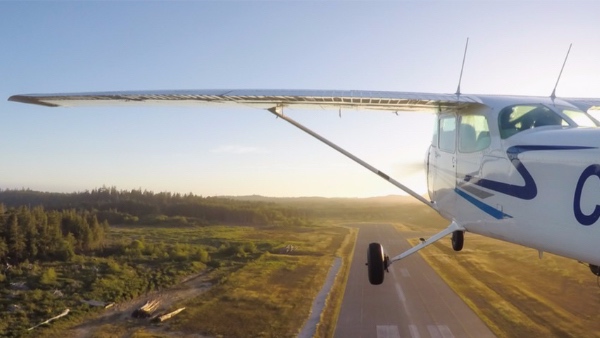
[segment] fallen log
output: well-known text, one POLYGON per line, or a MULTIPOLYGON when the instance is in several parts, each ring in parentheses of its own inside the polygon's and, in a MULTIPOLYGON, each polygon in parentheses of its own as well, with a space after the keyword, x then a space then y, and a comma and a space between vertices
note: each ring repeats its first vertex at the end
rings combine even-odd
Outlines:
POLYGON ((69 313, 70 309, 67 308, 67 309, 57 316, 51 318, 28 329, 28 331, 32 330, 38 327, 39 326, 50 323, 52 321, 60 318, 65 316, 69 313))
POLYGON ((169 313, 164 314, 156 317, 154 320, 156 322, 162 322, 167 320, 173 317, 178 314, 184 310, 185 310, 185 307, 178 309, 169 313))
POLYGON ((147 301, 144 305, 137 309, 132 313, 132 317, 137 318, 147 318, 151 317, 153 312, 157 309, 160 303, 161 302, 157 300, 153 300, 151 301, 147 301))

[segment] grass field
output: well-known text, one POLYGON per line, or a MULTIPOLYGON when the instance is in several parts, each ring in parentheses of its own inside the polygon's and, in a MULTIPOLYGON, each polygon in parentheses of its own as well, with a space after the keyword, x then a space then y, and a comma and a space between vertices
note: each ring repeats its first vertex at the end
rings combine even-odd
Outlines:
MULTIPOLYGON (((600 304, 600 289, 596 277, 591 274, 586 266, 575 261, 546 253, 540 261, 536 250, 475 235, 467 234, 463 251, 458 253, 453 251, 448 240, 442 240, 419 252, 442 277, 486 323, 498 337, 600 337, 600 314, 597 309, 600 304)), ((415 239, 412 244, 416 244, 419 240, 415 239)))
MULTIPOLYGON (((180 245, 201 246, 210 252, 213 260, 219 259, 219 267, 208 272, 207 278, 213 285, 209 290, 195 297, 177 302, 171 305, 172 310, 185 305, 186 310, 173 319, 162 324, 151 324, 147 321, 121 317, 117 320, 96 325, 87 332, 86 336, 98 338, 113 337, 170 337, 193 336, 200 334, 216 337, 295 337, 308 317, 314 298, 322 286, 335 257, 346 254, 353 249, 355 232, 339 226, 266 227, 224 226, 167 228, 151 226, 114 227, 110 235, 114 240, 143 238, 145 243, 176 243, 180 245), (252 248, 240 252, 228 248, 252 248)), ((336 310, 343 296, 344 278, 338 278, 323 313, 325 323, 335 323, 336 310)), ((75 328, 68 329, 62 334, 55 330, 45 332, 58 337, 75 337, 82 336, 75 328)), ((324 337, 334 329, 328 325, 320 325, 318 336, 324 337)))
MULTIPOLYGON (((197 247, 210 252, 213 268, 206 277, 214 283, 210 291, 178 303, 172 307, 186 306, 187 310, 169 322, 155 326, 130 319, 103 323, 99 328, 84 336, 97 338, 116 337, 197 337, 201 334, 217 337, 295 337, 308 317, 313 299, 318 292, 335 257, 342 257, 344 261, 328 299, 315 337, 332 337, 343 295, 356 232, 330 223, 332 219, 342 221, 362 215, 362 221, 391 221, 417 243, 419 237, 426 237, 442 229, 448 223, 430 209, 415 202, 395 204, 361 204, 357 201, 344 201, 329 206, 320 204, 318 226, 274 227, 216 226, 201 227, 197 226, 166 227, 148 226, 113 227, 109 237, 114 241, 142 239, 148 247, 154 243, 177 244, 182 250, 191 252, 197 247), (294 251, 286 252, 288 246, 294 246, 294 251)), ((600 300, 600 286, 587 267, 572 260, 546 254, 541 261, 535 250, 467 233, 464 251, 457 253, 450 248, 450 239, 446 238, 420 251, 422 256, 487 324, 498 337, 600 337, 600 315, 597 310, 600 300)), ((52 324, 55 330, 41 331, 62 338, 79 336, 68 330, 70 319, 52 324)), ((183 261, 193 270, 195 262, 183 261)))
POLYGON ((203 332, 212 335, 222 335, 226 337, 295 337, 307 318, 314 298, 323 284, 334 257, 349 232, 342 228, 315 228, 302 231, 286 232, 281 231, 265 233, 261 232, 249 234, 249 238, 256 239, 265 235, 271 238, 287 239, 286 243, 292 243, 297 249, 287 254, 266 254, 228 276, 206 294, 186 304, 191 309, 172 321, 173 329, 184 333, 203 332))

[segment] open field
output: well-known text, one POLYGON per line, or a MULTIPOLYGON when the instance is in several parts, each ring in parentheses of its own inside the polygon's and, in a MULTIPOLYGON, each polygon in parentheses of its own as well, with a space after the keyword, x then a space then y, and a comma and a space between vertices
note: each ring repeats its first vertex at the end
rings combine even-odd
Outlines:
POLYGON ((56 337, 186 336, 196 336, 201 332, 216 336, 254 335, 259 336, 291 336, 299 332, 308 316, 314 298, 320 289, 335 257, 340 257, 344 263, 330 291, 315 335, 323 338, 332 334, 342 297, 355 236, 354 230, 336 225, 340 220, 365 220, 387 218, 398 213, 395 202, 362 201, 358 199, 332 199, 308 198, 279 204, 275 201, 249 201, 142 191, 122 191, 105 187, 81 193, 63 194, 24 190, 3 192, 4 225, 10 228, 10 238, 1 239, 12 246, 0 260, 12 263, 0 275, 0 283, 7 287, 0 289, 0 336, 17 337, 28 335, 27 329, 68 310, 68 315, 34 330, 35 336, 56 337), (188 308, 169 324, 155 325, 131 318, 131 313, 143 303, 158 298, 162 301, 157 313, 167 312, 183 305, 188 308), (195 320, 194 313, 204 317, 202 311, 212 314, 225 313, 221 319, 213 317, 205 326, 195 320), (252 327, 237 328, 225 319, 237 316, 251 323, 252 327), (258 305, 273 312, 259 319, 258 305), (240 309, 241 303, 247 303, 251 311, 240 309), (102 307, 108 304, 115 304, 109 310, 102 307), (74 208, 82 208, 77 215, 74 208), (56 243, 52 247, 43 243, 56 243))
MULTIPOLYGON (((101 251, 94 257, 76 256, 71 262, 34 264, 31 272, 23 268, 24 274, 41 280, 42 272, 53 268, 57 275, 46 289, 25 291, 5 290, 3 302, 10 303, 14 294, 39 306, 51 301, 63 304, 57 311, 42 314, 47 319, 70 307, 69 315, 33 332, 37 335, 48 337, 181 337, 222 336, 287 337, 296 335, 308 316, 313 299, 318 292, 335 257, 341 257, 344 261, 328 299, 315 337, 331 337, 343 295, 356 232, 335 224, 347 222, 390 222, 416 242, 418 237, 426 237, 442 229, 448 223, 425 206, 406 198, 382 201, 350 199, 304 199, 283 201, 284 205, 297 208, 313 221, 295 225, 260 226, 200 225, 195 223, 112 226, 106 236, 113 253, 101 251), (170 321, 159 325, 130 318, 131 309, 144 298, 168 291, 175 290, 161 311, 186 306, 186 310, 170 321), (107 321, 97 318, 107 310, 82 307, 79 298, 115 301, 122 314, 107 321), (201 275, 202 288, 181 284, 181 280, 190 275, 201 275), (95 282, 80 284, 64 275, 75 268, 81 278, 95 282), (65 290, 73 290, 67 299, 53 297, 54 288, 65 290)), ((579 337, 600 336, 600 319, 596 309, 600 302, 600 288, 587 267, 574 261, 546 254, 541 261, 534 250, 467 233, 464 251, 457 253, 451 250, 448 238, 419 252, 431 265, 499 337, 531 337, 538 336, 579 337)), ((18 312, 15 317, 29 312, 18 312)))
MULTIPOLYGON (((207 264, 217 267, 208 270, 198 278, 198 285, 188 283, 157 291, 133 300, 117 304, 114 309, 101 311, 98 315, 88 314, 84 319, 67 321, 46 330, 42 329, 38 333, 53 337, 194 337, 203 334, 210 336, 237 337, 243 336, 262 337, 291 337, 297 335, 308 316, 314 298, 322 286, 334 258, 352 249, 354 233, 349 229, 334 226, 280 227, 219 226, 197 227, 162 227, 141 226, 113 227, 109 235, 114 241, 125 238, 129 241, 142 240, 147 246, 156 243, 175 243, 190 250, 198 246, 210 253, 212 261, 207 264), (149 320, 130 318, 131 311, 147 299, 162 299, 161 312, 185 306, 186 310, 171 320, 161 324, 150 324, 149 320), (106 315, 99 317, 103 311, 106 315)), ((326 323, 334 323, 335 309, 343 294, 342 278, 338 278, 329 301, 334 308, 326 307, 324 314, 326 323)), ((318 330, 325 333, 332 329, 326 325, 318 330)))
MULTIPOLYGON (((268 236, 272 238, 279 238, 293 244, 296 249, 288 254, 266 254, 233 273, 207 293, 185 304, 191 308, 172 322, 174 329, 184 333, 203 332, 213 335, 222 335, 226 337, 295 337, 308 315, 313 300, 323 284, 327 273, 333 261, 334 256, 350 232, 343 228, 316 228, 311 230, 270 232, 268 236)), ((249 236, 256 239, 264 235, 259 231, 249 236)))

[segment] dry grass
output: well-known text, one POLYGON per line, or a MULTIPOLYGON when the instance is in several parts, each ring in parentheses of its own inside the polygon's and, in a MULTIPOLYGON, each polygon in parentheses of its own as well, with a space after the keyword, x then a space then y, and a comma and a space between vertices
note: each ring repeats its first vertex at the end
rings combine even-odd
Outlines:
POLYGON ((536 250, 475 235, 466 234, 465 249, 459 253, 454 252, 446 240, 441 241, 419 252, 441 276, 488 325, 500 337, 600 337, 600 314, 597 309, 600 304, 600 291, 596 278, 589 271, 587 267, 572 260, 545 253, 541 261, 536 250))
POLYGON ((213 335, 222 335, 226 337, 240 337, 244 336, 261 337, 290 337, 295 336, 308 315, 312 302, 323 282, 332 260, 312 256, 304 257, 266 254, 258 260, 248 264, 228 277, 227 281, 215 287, 205 295, 187 304, 189 310, 179 316, 177 328, 186 333, 201 332, 213 335))
MULTIPOLYGON (((303 232, 277 231, 266 234, 271 240, 281 235, 294 242, 298 249, 290 254, 264 254, 261 258, 247 264, 238 270, 228 275, 204 295, 185 303, 187 310, 173 320, 170 331, 178 331, 184 334, 199 333, 227 337, 295 337, 307 318, 313 301, 323 284, 336 254, 348 236, 350 230, 339 227, 324 227, 320 228, 307 229, 303 232)), ((252 236, 261 236, 256 233, 252 236)))

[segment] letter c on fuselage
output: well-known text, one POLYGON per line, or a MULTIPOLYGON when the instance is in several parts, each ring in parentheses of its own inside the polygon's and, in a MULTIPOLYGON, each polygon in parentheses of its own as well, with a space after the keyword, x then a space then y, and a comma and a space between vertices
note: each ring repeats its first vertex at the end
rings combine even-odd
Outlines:
POLYGON ((589 215, 585 215, 581 210, 581 197, 584 185, 587 179, 592 176, 596 176, 600 178, 600 164, 595 164, 587 167, 583 172, 578 180, 575 192, 573 204, 574 215, 580 224, 587 226, 594 224, 600 217, 600 205, 596 205, 594 211, 589 215))

